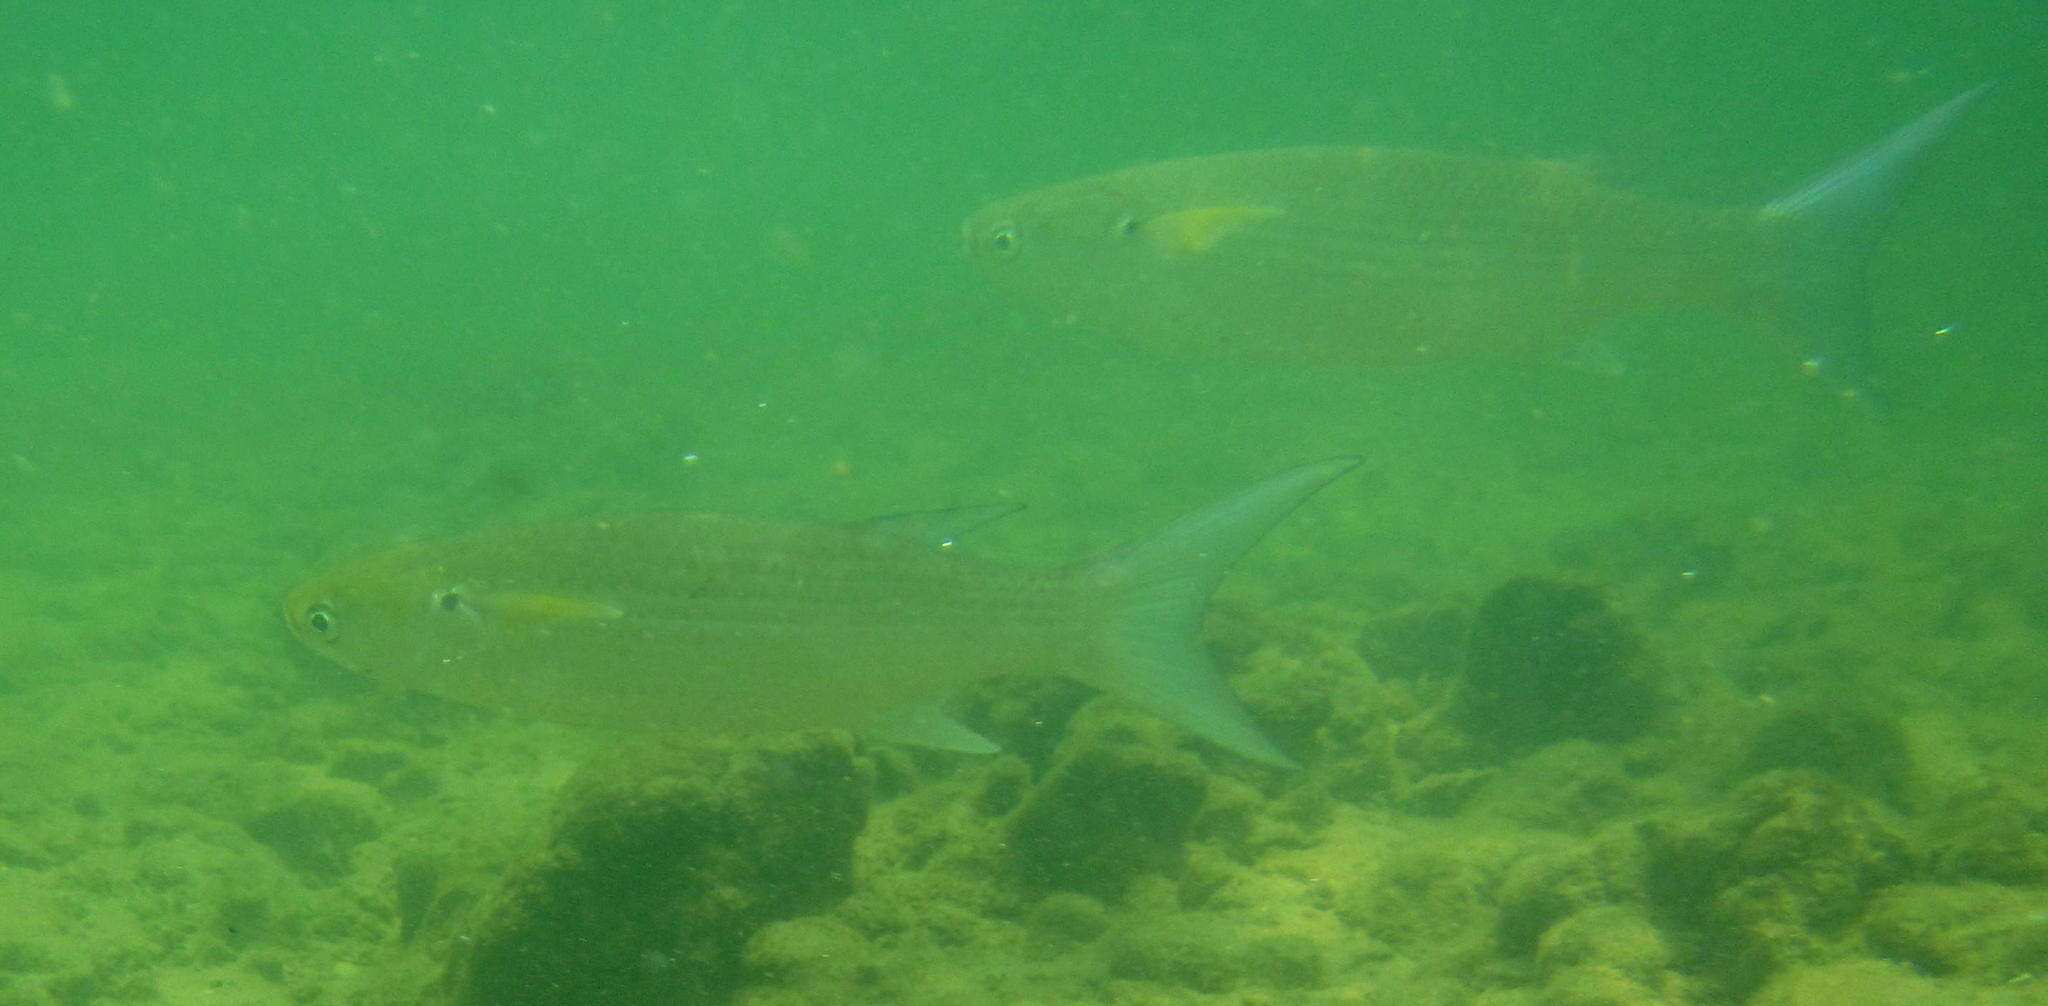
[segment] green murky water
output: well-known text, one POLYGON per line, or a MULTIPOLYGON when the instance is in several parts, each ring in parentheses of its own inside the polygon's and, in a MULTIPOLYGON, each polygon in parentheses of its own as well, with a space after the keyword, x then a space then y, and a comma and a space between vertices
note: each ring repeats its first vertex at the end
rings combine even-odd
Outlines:
POLYGON ((2048 372, 2045 22, 2026 2, 1945 5, 1077 4, 120 5, 22 2, 0 12, 0 719, 0 1004, 229 1003, 1916 1003, 2041 1001, 2048 964, 2048 554, 2041 427, 2048 372), (1060 563, 1097 552, 1284 466, 1349 452, 1369 461, 1277 529, 1221 588, 1206 635, 1264 729, 1306 767, 1295 774, 1252 767, 1125 708, 1052 683, 1000 680, 964 699, 964 715, 1012 753, 953 757, 808 735, 683 750, 373 689, 297 647, 276 602, 320 563, 420 534, 604 510, 697 506, 823 520, 1011 500, 1030 506, 962 544, 1009 561, 1060 563), (1157 351, 1049 318, 978 283, 959 250, 959 220, 996 197, 1164 157, 1301 144, 1377 144, 1584 161, 1616 185, 1679 201, 1761 203, 1975 83, 2000 81, 1923 163, 1874 259, 1871 306, 1891 395, 1883 415, 1841 405, 1735 318, 1613 318, 1579 359, 1329 370, 1157 351))

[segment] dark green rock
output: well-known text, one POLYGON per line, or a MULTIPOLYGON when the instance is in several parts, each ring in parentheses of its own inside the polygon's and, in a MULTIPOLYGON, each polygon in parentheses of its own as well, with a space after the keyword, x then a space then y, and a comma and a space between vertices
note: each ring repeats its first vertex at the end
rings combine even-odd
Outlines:
POLYGON ((1115 897, 1135 875, 1168 864, 1176 857, 1207 791, 1206 777, 1197 758, 1185 752, 1136 744, 1090 742, 1063 758, 1026 796, 1008 821, 1012 847, 1024 878, 1035 887, 1082 892, 1106 899, 1115 897))
POLYGON ((2048 884, 2048 795, 2015 781, 1987 786, 1951 800, 1930 822, 1932 852, 1936 874, 1946 879, 1976 879, 2011 885, 2032 886, 2048 884))
POLYGON ((1534 953, 1546 932, 1566 918, 1605 906, 1638 904, 1643 901, 1644 850, 1642 836, 1634 829, 1618 825, 1586 842, 1530 853, 1510 865, 1493 895, 1499 909, 1496 926, 1497 943, 1505 953, 1518 956, 1534 953))
POLYGON ((1647 860, 1645 879, 1652 906, 1687 935, 1694 969, 1721 977, 1734 999, 1744 998, 1773 973, 1794 964, 1818 960, 1860 917, 1873 895, 1911 875, 1920 856, 1879 808, 1840 784, 1813 772, 1775 772, 1749 781, 1735 795, 1728 810, 1708 817, 1650 822, 1641 829, 1647 860))
POLYGON ((1228 992, 1245 978, 1246 963, 1237 928, 1224 921, 1197 913, 1153 918, 1144 925, 1113 930, 1107 942, 1105 958, 1111 977, 1152 983, 1212 994, 1228 992))
POLYGON ((1050 894, 1031 909, 1024 920, 1036 938, 1049 941, 1065 941, 1079 944, 1091 941, 1102 935, 1111 926, 1108 911, 1101 901, 1083 894, 1062 891, 1050 894))
POLYGON ((2048 919, 2043 918, 2038 896, 2026 891, 1985 884, 1946 886, 1914 884, 1895 887, 1876 899, 1864 924, 1869 943, 1886 957, 1909 962, 1924 973, 1937 976, 1965 976, 1990 985, 2048 971, 2048 919))
POLYGON ((1459 707, 1463 724, 1481 741, 1511 752, 1570 738, 1610 741, 1632 738, 1655 723, 1664 703, 1649 676, 1649 662, 1639 636, 1594 588, 1538 578, 1519 578, 1503 584, 1486 597, 1474 616, 1459 707))
POLYGON ((1752 775, 1776 769, 1808 769, 1821 772, 1859 789, 1897 804, 1905 797, 1912 780, 1912 766, 1908 742, 1896 718, 1837 702, 1805 704, 1777 709, 1753 738, 1743 774, 1752 775))
POLYGON ((840 739, 809 735, 758 747, 646 751, 617 764, 592 765, 570 786, 552 838, 538 862, 510 878, 490 902, 444 982, 445 1001, 460 1006, 628 1006, 722 1002, 740 983, 743 950, 752 933, 769 922, 816 910, 846 893, 853 840, 865 822, 871 774, 840 739))

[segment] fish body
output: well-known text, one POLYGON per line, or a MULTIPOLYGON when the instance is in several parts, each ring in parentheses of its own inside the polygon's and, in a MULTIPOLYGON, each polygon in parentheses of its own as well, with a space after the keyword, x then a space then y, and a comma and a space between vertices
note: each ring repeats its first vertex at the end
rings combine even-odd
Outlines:
POLYGON ((1159 537, 1076 567, 1032 569, 987 561, 906 533, 903 518, 851 525, 812 524, 733 515, 661 513, 525 525, 405 544, 313 578, 285 598, 285 621, 307 647, 373 679, 462 701, 601 728, 725 736, 830 727, 891 733, 891 720, 931 725, 923 707, 975 678, 1001 673, 1058 674, 1118 692, 1242 754, 1279 765, 1288 760, 1259 733, 1191 640, 1208 593, 1224 567, 1300 501, 1353 464, 1346 459, 1286 472, 1169 528, 1159 537))
POLYGON ((1685 207, 1610 189, 1575 164, 1543 160, 1497 160, 1412 149, 1308 147, 1220 154, 1151 164, 1029 192, 986 208, 965 225, 969 253, 990 280, 1054 304, 1067 318, 1159 344, 1226 353, 1282 353, 1323 362, 1375 365, 1477 355, 1527 355, 1571 343, 1597 318, 1652 307, 1697 304, 1720 309, 1776 296, 1776 231, 1754 211, 1685 207))
POLYGON ((1838 370, 1846 387, 1861 385, 1869 368, 1866 274, 1870 253, 1909 167, 1982 90, 1959 95, 1797 191, 1761 207, 1695 207, 1611 187, 1578 165, 1556 160, 1487 158, 1405 148, 1305 147, 1225 153, 1146 164, 1024 192, 977 210, 962 226, 966 252, 984 277, 1050 307, 1054 319, 1170 347, 1341 364, 1377 365, 1471 356, 1543 356, 1582 343, 1593 322, 1632 313, 1677 309, 1707 310, 1782 330, 1809 368, 1838 370))

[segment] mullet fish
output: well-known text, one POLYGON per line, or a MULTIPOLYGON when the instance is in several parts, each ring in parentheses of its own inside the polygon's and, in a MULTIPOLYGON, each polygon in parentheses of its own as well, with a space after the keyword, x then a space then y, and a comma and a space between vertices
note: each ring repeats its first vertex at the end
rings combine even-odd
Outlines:
POLYGON ((1342 457, 1285 471, 1096 560, 1064 568, 1019 568, 941 547, 954 531, 1011 509, 985 508, 893 516, 851 525, 813 524, 717 514, 653 514, 516 526, 405 544, 314 578, 288 594, 283 613, 292 633, 313 651, 376 680, 469 703, 603 728, 726 735, 836 727, 953 750, 991 751, 994 745, 941 714, 938 701, 970 679, 1001 673, 1056 674, 1098 686, 1254 761, 1286 767, 1292 762, 1262 734, 1194 639, 1209 595, 1226 568, 1296 506, 1357 463, 1342 457))
POLYGON ((1682 205, 1607 187, 1581 166, 1555 160, 1495 159, 1416 149, 1308 147, 1228 153, 1142 165, 1018 194, 973 213, 962 228, 966 251, 985 277, 1051 307, 1059 319, 1158 344, 1345 364, 1375 365, 1477 355, 1538 355, 1572 346, 1598 319, 1651 309, 1702 308, 1760 322, 1787 333, 1810 370, 1829 373, 1849 393, 1865 388, 1871 357, 1867 275, 1871 251, 1911 164, 1985 88, 1981 86, 1948 101, 1826 174, 1762 207, 1713 208, 1682 205))

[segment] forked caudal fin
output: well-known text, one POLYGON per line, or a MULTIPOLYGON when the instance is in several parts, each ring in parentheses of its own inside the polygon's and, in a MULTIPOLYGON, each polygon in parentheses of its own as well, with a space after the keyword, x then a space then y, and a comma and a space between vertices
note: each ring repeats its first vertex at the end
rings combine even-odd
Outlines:
POLYGON ((1171 524, 1152 537, 1120 548, 1085 565, 1080 572, 1084 580, 1104 590, 1110 604, 1106 661, 1089 682, 1247 758, 1274 766, 1295 767, 1295 763, 1264 736, 1196 640, 1208 598, 1227 568, 1303 501, 1359 463, 1357 458, 1343 457, 1290 469, 1171 524))
POLYGON ((1868 275, 1873 249, 1897 202, 1897 195, 1919 158, 1990 85, 1984 83, 1947 101, 1825 174, 1763 207, 1762 215, 1785 229, 1788 321, 1795 326, 1809 368, 1820 373, 1848 395, 1866 397, 1872 393, 1873 355, 1868 275))

